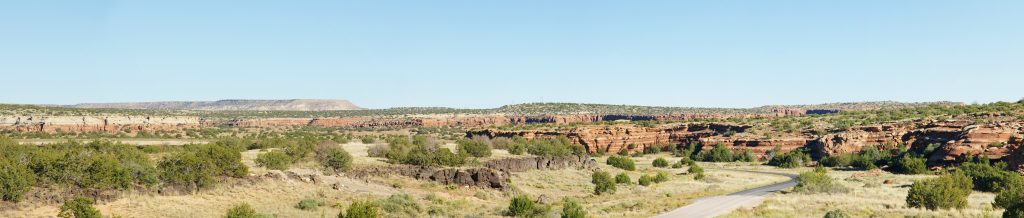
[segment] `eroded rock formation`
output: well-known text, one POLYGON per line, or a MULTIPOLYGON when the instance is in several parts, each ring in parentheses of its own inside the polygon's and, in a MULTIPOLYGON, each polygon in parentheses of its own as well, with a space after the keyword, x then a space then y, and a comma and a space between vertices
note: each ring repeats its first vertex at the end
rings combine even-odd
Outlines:
POLYGON ((443 184, 489 188, 503 189, 507 187, 510 173, 534 170, 554 170, 568 168, 593 169, 597 164, 587 156, 568 156, 566 157, 535 157, 504 159, 492 160, 484 163, 485 167, 475 168, 449 168, 401 165, 393 165, 359 169, 353 171, 347 174, 354 177, 360 177, 384 175, 399 175, 424 180, 434 181, 443 184))

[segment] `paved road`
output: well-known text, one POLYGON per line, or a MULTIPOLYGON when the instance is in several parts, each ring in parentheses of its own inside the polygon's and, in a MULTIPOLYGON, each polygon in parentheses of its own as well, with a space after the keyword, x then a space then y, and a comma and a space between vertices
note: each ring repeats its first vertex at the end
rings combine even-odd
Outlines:
POLYGON ((753 171, 741 170, 731 170, 736 171, 776 175, 785 176, 790 178, 790 180, 783 182, 749 189, 725 195, 705 197, 696 200, 692 203, 669 212, 654 217, 662 218, 709 218, 725 214, 741 207, 750 207, 755 206, 761 202, 767 196, 784 189, 797 185, 796 175, 783 173, 753 171))

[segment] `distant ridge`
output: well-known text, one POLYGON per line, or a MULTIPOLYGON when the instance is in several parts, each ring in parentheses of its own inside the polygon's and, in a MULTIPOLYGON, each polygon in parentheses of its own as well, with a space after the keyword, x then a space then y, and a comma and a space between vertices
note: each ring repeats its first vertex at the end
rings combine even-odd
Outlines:
POLYGON ((102 108, 125 109, 143 109, 166 110, 196 110, 219 111, 320 111, 343 110, 364 110, 346 100, 310 99, 268 100, 245 100, 233 99, 231 100, 205 101, 173 101, 151 102, 115 103, 85 103, 66 106, 74 108, 102 108))

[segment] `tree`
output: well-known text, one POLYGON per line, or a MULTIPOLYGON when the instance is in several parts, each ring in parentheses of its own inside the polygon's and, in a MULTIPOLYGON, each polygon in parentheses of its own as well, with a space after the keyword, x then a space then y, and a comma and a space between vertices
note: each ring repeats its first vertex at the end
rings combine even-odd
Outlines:
POLYGON ((702 155, 704 161, 715 162, 730 162, 734 161, 734 156, 732 151, 728 149, 724 143, 718 143, 713 149, 709 151, 702 155))
POLYGON ((605 193, 615 192, 616 190, 615 182, 607 172, 601 171, 595 171, 592 175, 592 182, 595 186, 594 193, 598 195, 605 193))
POLYGON ((813 193, 824 193, 845 192, 846 190, 837 184, 833 184, 833 178, 827 175, 827 171, 824 167, 818 166, 812 171, 802 173, 797 177, 798 183, 794 188, 794 191, 798 192, 813 193))
POLYGON ((255 163, 259 166, 265 167, 269 169, 278 170, 287 170, 294 158, 285 152, 279 149, 264 153, 259 154, 255 160, 255 163))
POLYGON ((13 160, 0 160, 0 199, 17 203, 21 200, 26 192, 31 189, 32 186, 35 182, 35 174, 25 165, 15 163, 13 160))
POLYGON ((909 155, 902 155, 893 161, 892 166, 890 167, 893 172, 901 174, 923 174, 929 172, 924 158, 917 157, 913 157, 909 155))
POLYGON ((335 171, 347 171, 351 169, 353 158, 348 152, 341 148, 334 147, 329 149, 322 155, 318 155, 318 158, 322 166, 335 171))
POLYGON ((92 206, 94 200, 86 198, 77 197, 69 201, 66 201, 60 208, 59 212, 58 217, 65 218, 103 218, 100 212, 92 206))
POLYGON ((926 208, 930 210, 957 208, 959 209, 967 207, 967 198, 971 192, 973 185, 970 178, 962 173, 954 173, 941 176, 937 178, 917 181, 913 183, 906 199, 909 207, 926 208))
POLYGON ((487 157, 491 156, 491 147, 487 144, 480 141, 474 140, 460 140, 456 143, 458 143, 458 147, 460 152, 464 152, 470 156, 477 157, 487 157))

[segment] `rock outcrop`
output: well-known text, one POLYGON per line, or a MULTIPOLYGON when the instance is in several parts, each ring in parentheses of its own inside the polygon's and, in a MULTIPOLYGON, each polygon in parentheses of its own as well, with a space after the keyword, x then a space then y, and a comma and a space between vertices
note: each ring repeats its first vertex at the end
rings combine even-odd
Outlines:
POLYGON ((573 143, 582 145, 589 152, 617 153, 624 149, 629 149, 629 145, 634 145, 632 152, 642 151, 645 147, 671 145, 678 145, 687 142, 728 133, 740 133, 745 131, 751 126, 716 123, 689 123, 691 124, 651 127, 644 127, 632 125, 591 125, 562 130, 518 130, 506 131, 491 129, 476 130, 467 132, 467 136, 485 136, 490 138, 519 136, 528 139, 563 136, 569 138, 573 143))

